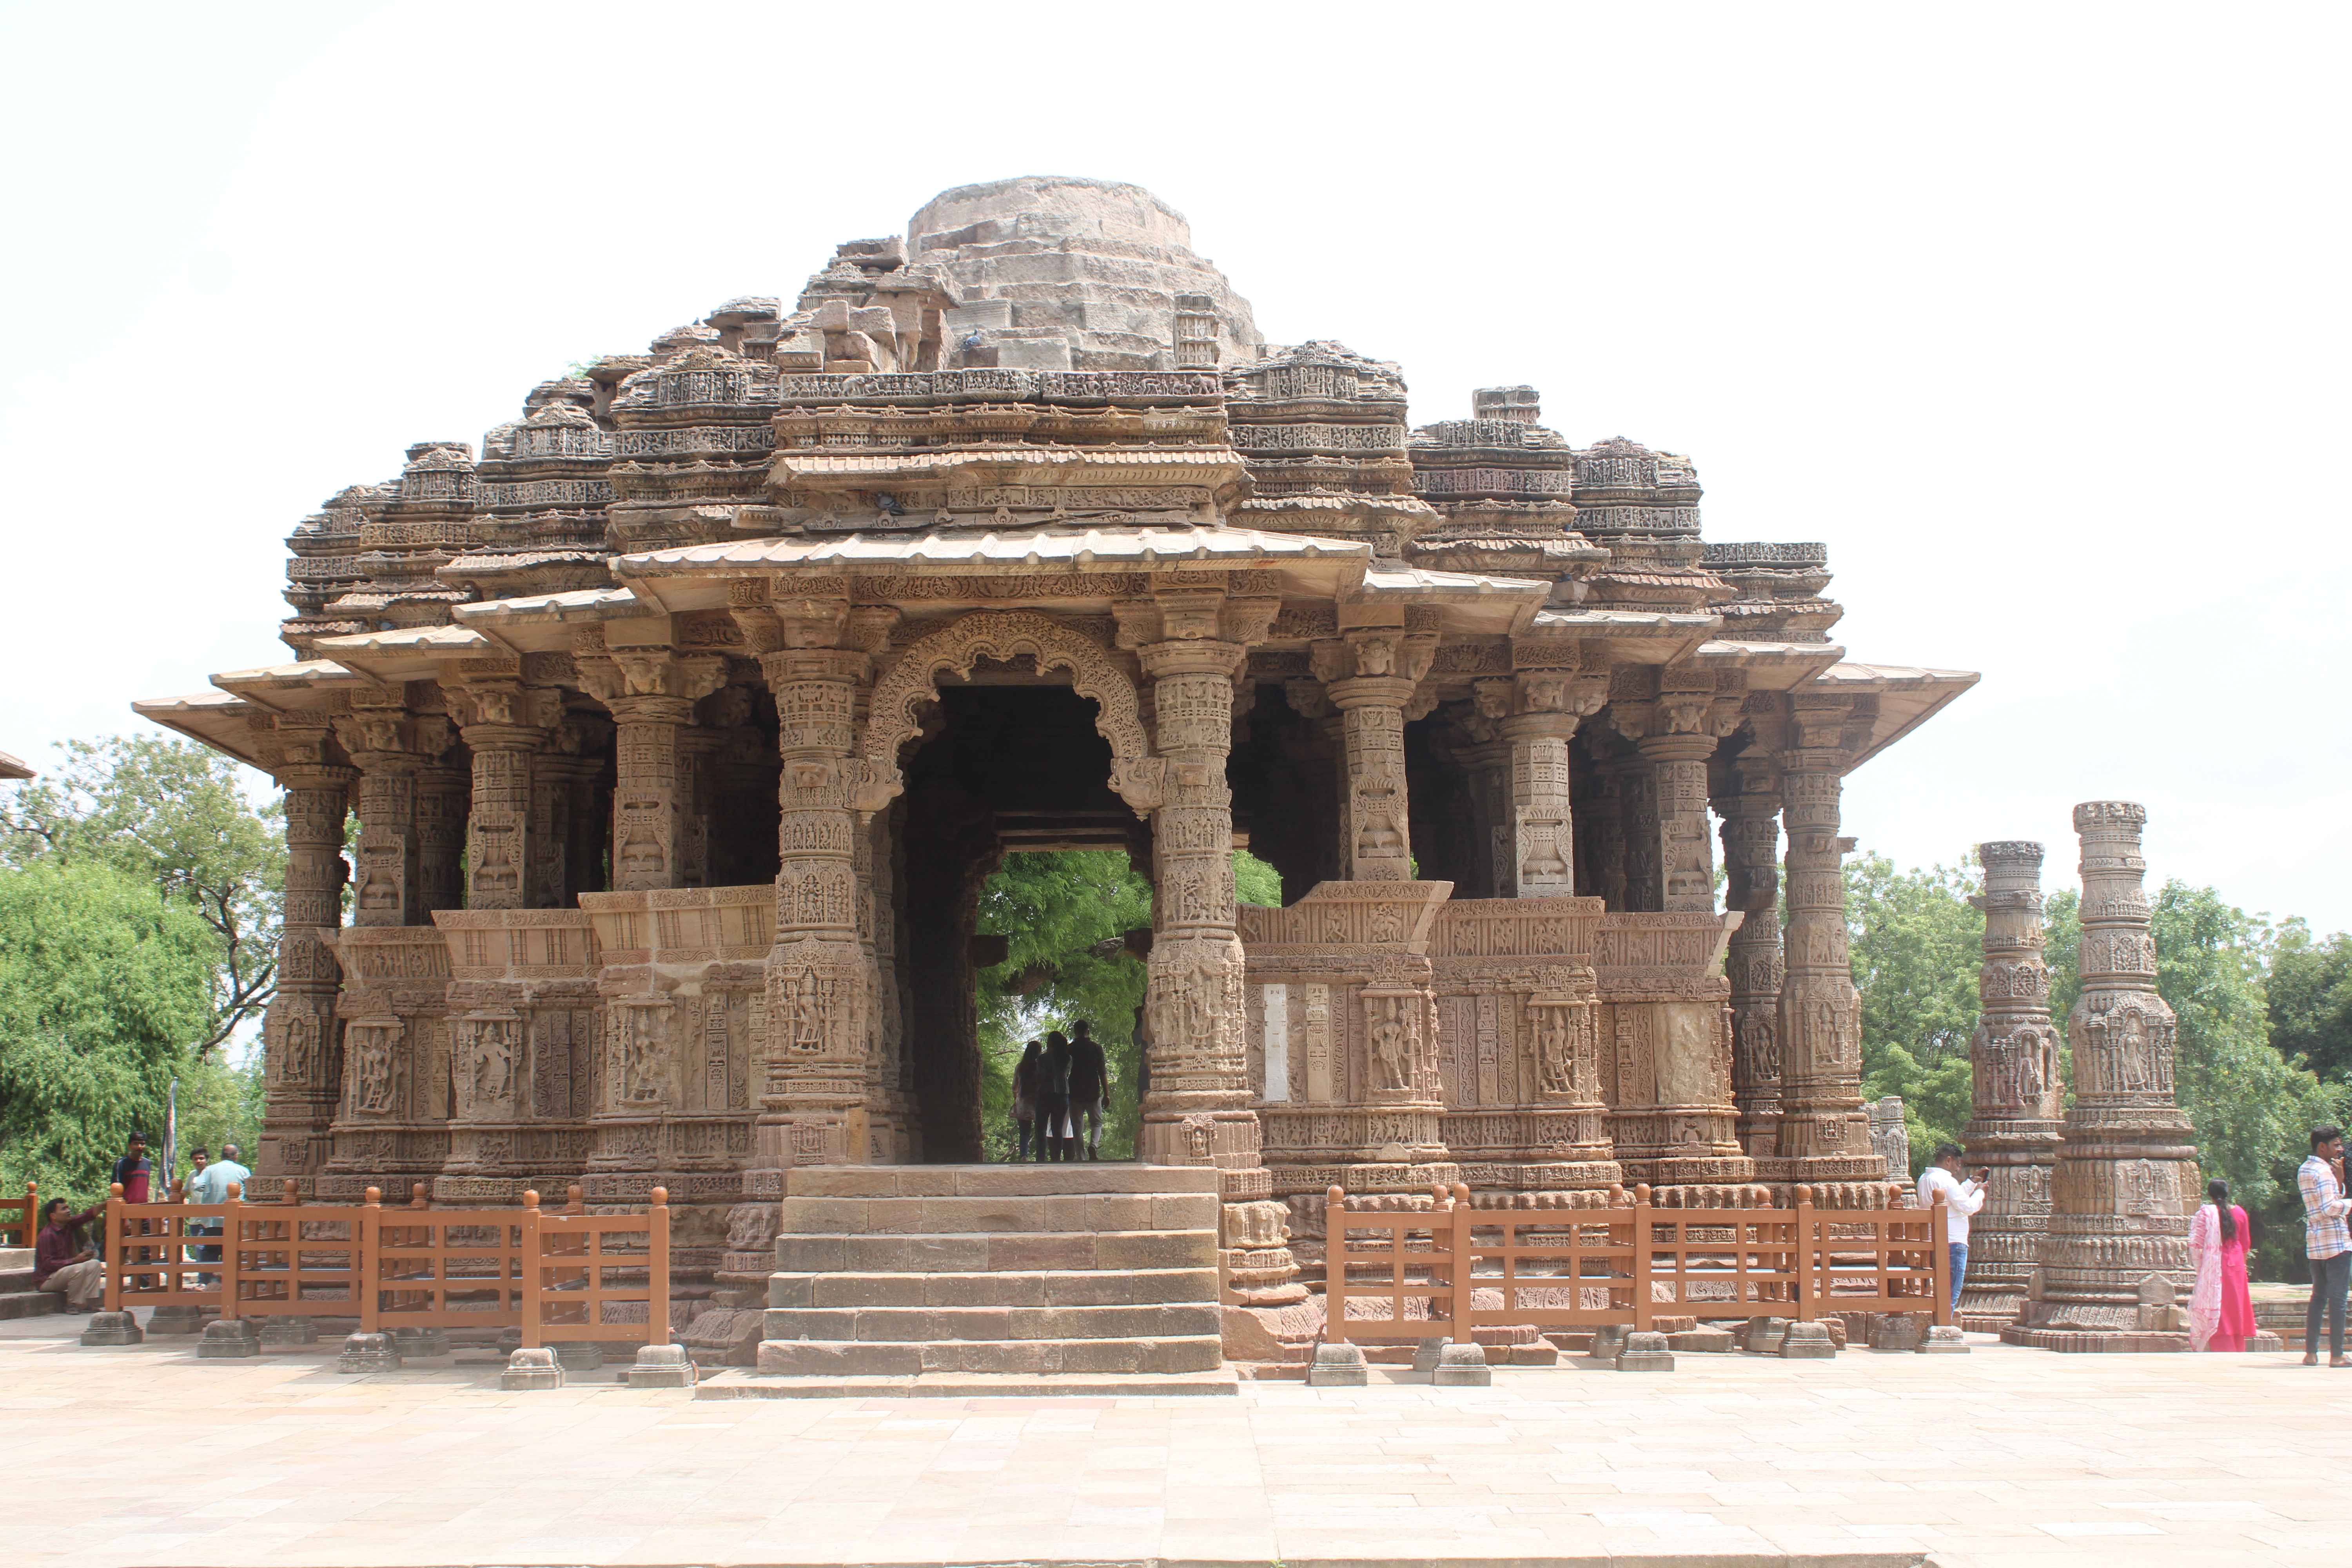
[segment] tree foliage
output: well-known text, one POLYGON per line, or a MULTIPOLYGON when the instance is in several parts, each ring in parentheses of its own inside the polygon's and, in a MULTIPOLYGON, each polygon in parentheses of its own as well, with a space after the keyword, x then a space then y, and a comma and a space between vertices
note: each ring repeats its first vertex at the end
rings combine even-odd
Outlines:
POLYGON ((211 1053, 262 1012, 274 994, 286 859, 279 803, 256 807, 244 795, 237 763, 193 742, 162 738, 119 736, 63 743, 66 762, 0 805, 0 863, 16 867, 97 864, 150 881, 170 901, 195 916, 213 936, 206 1016, 190 1040, 200 1056, 211 1053))
MULTIPOLYGON (((194 911, 128 870, 95 859, 0 868, 0 1173, 12 1188, 34 1178, 47 1194, 89 1202, 102 1194, 110 1165, 132 1129, 146 1131, 160 1145, 170 1080, 177 1073, 194 1100, 219 1109, 246 1098, 231 1069, 198 1059, 192 1048, 210 1020, 214 935, 194 911)), ((213 1120, 242 1131, 253 1124, 233 1114, 213 1120)))
POLYGON ((2324 939, 2315 938, 2302 919, 2290 919, 2276 928, 2266 989, 2271 1041, 2287 1058, 2302 1057, 2309 1068, 2325 1081, 2352 1082, 2352 936, 2338 932, 2324 939))
POLYGON ((1868 854, 1848 863, 1844 870, 1853 981, 1860 991, 1864 1093, 1871 1100, 1892 1094, 1902 1097, 1916 1173, 1942 1141, 1955 1141, 1972 1112, 1969 1037, 1976 1022, 1983 917, 1967 900, 1977 880, 1967 866, 1900 871, 1884 856, 1868 854))
MULTIPOLYGON (((982 890, 979 931, 1008 938, 1007 959, 979 972, 979 1029, 984 1064, 983 1105, 987 1147, 992 1159, 1009 1158, 1014 1147, 1010 1112, 1012 1071, 1026 1041, 1055 1029, 1066 1033, 1083 1017, 1104 1046, 1111 1079, 1102 1150, 1105 1159, 1131 1156, 1139 1122, 1139 1068, 1133 1026, 1145 992, 1146 966, 1125 949, 1125 934, 1150 927, 1151 889, 1120 851, 1065 851, 1009 854, 982 890)), ((1241 902, 1279 904, 1281 880, 1272 867, 1244 851, 1233 862, 1241 902)))

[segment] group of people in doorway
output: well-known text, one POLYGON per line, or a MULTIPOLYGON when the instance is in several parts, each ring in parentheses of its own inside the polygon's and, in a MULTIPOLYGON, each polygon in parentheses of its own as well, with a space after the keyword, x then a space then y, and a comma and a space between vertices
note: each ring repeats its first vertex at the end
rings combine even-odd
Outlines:
MULTIPOLYGON (((103 1202, 74 1214, 66 1198, 52 1198, 42 1205, 35 1243, 34 1289, 63 1293, 68 1312, 93 1311, 103 1300, 105 1262, 87 1237, 87 1228, 106 1213, 103 1202)), ((251 1180, 250 1170, 241 1163, 236 1144, 224 1144, 220 1160, 214 1160, 203 1146, 190 1151, 191 1173, 181 1185, 179 1201, 191 1205, 215 1205, 226 1202, 233 1185, 242 1191, 251 1180)), ((131 1133, 125 1154, 116 1162, 110 1175, 126 1205, 138 1205, 168 1199, 155 1193, 154 1168, 143 1132, 131 1133)), ((208 1244, 189 1247, 187 1257, 196 1262, 219 1262, 220 1246, 208 1244)), ((220 1236, 220 1221, 191 1218, 188 1235, 220 1236)), ((214 1284, 217 1276, 199 1273, 194 1282, 201 1289, 214 1284)), ((140 1259, 152 1258, 152 1251, 141 1251, 140 1259)))
POLYGON ((1090 1023, 1081 1019, 1074 1025, 1074 1038, 1057 1031, 1027 1042, 1012 1077, 1017 1161, 1049 1162, 1098 1161, 1108 1077, 1105 1049, 1092 1036, 1090 1023))

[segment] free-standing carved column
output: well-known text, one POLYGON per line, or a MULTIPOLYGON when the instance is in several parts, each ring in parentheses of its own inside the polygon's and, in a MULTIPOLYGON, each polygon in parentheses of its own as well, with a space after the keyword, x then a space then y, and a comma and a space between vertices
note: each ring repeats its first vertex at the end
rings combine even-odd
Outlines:
POLYGON ((345 818, 354 769, 326 763, 328 733, 324 724, 299 727, 282 716, 278 722, 278 781, 285 791, 285 830, 289 853, 276 991, 264 1020, 265 1102, 256 1174, 276 1181, 292 1176, 307 1194, 326 1160, 340 1079, 336 1007, 341 969, 317 932, 340 926, 345 818))
MULTIPOLYGON (((1811 1183, 1885 1180, 1884 1162, 1872 1152, 1862 1098, 1858 997, 1851 974, 1841 860, 1853 842, 1839 836, 1842 773, 1853 754, 1842 746, 1810 745, 1781 752, 1787 847, 1787 913, 1778 1031, 1782 1055, 1782 1111, 1769 1175, 1778 1180, 1811 1183)), ((1808 730, 1837 734, 1844 716, 1815 711, 1808 730)))
MULTIPOLYGON (((2068 1019, 2074 1102, 2066 1110, 2053 1180, 2052 1209, 2037 1278, 2030 1290, 2018 1334, 2118 1337, 2171 1330, 2193 1284, 2185 1237, 2200 1188, 2192 1130, 2175 1099, 2176 1016, 2158 993, 2140 841, 2147 809, 2135 802, 2105 801, 2077 805, 2073 818, 2081 841, 2080 993, 2068 1019)), ((2098 1348, 2137 1349, 2136 1343, 2095 1342, 2098 1348)))
POLYGON ((856 924, 856 842, 860 826, 852 762, 857 686, 868 679, 871 660, 862 652, 821 645, 836 640, 847 610, 846 602, 814 601, 776 606, 789 647, 761 657, 780 719, 781 810, 775 941, 767 961, 766 1001, 768 1037, 765 1079, 747 1194, 781 1196, 781 1172, 790 1165, 865 1163, 890 1153, 872 1147, 868 1106, 876 1091, 871 966, 856 924))
POLYGON ((1722 821, 1727 909, 1743 913, 1742 922, 1730 937, 1727 962, 1734 1046, 1733 1089, 1740 1142, 1752 1157, 1767 1160, 1775 1152, 1781 1098, 1781 1073, 1778 1016, 1783 952, 1778 912, 1779 814, 1781 808, 1780 771, 1768 754, 1748 754, 1732 764, 1738 793, 1715 804, 1722 821))
POLYGON ((1986 1205, 1971 1220, 1968 1279, 1959 1311, 1978 1328, 1993 1331, 2017 1318, 2046 1235, 2062 1100, 2056 1035, 2049 1016, 2050 975, 2042 958, 2042 844, 2012 841, 1979 844, 1985 892, 1969 900, 1985 916, 1979 983, 1980 1016, 1970 1042, 1974 1112, 1962 1135, 1971 1163, 1995 1169, 1986 1205))

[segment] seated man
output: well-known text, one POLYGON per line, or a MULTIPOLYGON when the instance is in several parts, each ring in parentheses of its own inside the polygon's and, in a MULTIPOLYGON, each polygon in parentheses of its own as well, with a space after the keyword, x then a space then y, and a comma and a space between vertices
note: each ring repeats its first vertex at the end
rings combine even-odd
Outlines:
POLYGON ((55 1289, 66 1293, 68 1311, 87 1312, 95 1310, 104 1297, 103 1264, 81 1240, 81 1227, 105 1212, 102 1203, 77 1215, 68 1215, 66 1199, 54 1197, 43 1205, 41 1228, 37 1238, 34 1286, 37 1290, 55 1289))

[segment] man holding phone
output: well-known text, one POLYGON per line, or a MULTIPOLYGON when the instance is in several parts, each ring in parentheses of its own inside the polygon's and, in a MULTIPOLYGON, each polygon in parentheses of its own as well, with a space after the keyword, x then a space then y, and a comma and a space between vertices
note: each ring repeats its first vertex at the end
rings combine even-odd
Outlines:
POLYGON ((1964 1282, 1969 1248, 1969 1219, 1984 1205, 1990 1173, 1990 1167, 1979 1167, 1972 1178, 1962 1179, 1963 1150, 1958 1145, 1947 1142, 1937 1146, 1933 1161, 1918 1178, 1917 1195, 1921 1207, 1931 1209, 1939 1193, 1947 1203, 1952 1305, 1957 1310, 1964 1282))

